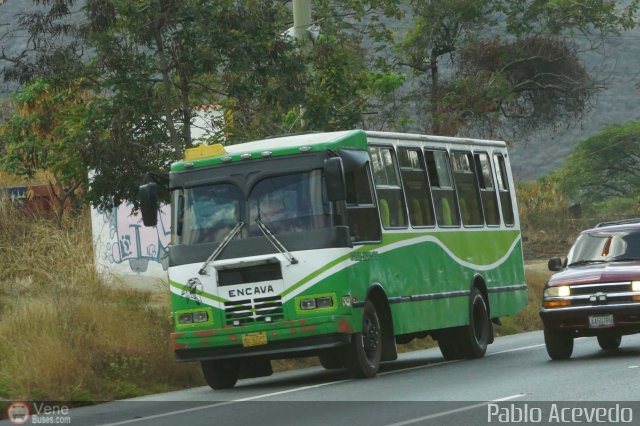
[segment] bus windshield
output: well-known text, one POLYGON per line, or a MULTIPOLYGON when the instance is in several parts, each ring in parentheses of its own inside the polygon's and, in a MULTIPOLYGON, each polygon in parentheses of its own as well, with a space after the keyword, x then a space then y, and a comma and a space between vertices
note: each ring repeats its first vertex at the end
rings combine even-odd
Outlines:
POLYGON ((246 199, 238 186, 230 183, 222 183, 181 189, 174 191, 172 204, 176 209, 174 226, 177 244, 192 244, 221 242, 237 223, 243 220, 247 225, 238 239, 263 235, 256 223, 256 219, 261 220, 273 234, 308 231, 332 226, 331 206, 324 192, 322 170, 313 170, 308 172, 266 177, 255 184, 246 199))

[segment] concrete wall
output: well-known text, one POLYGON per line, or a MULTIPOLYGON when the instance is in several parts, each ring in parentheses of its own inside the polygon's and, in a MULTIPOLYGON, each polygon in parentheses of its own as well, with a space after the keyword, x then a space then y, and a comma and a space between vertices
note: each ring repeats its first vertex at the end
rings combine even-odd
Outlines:
POLYGON ((144 227, 140 213, 132 215, 132 206, 129 202, 109 211, 92 209, 91 215, 95 260, 97 272, 104 278, 110 282, 123 284, 137 289, 153 291, 166 289, 167 281, 168 255, 167 247, 170 241, 170 210, 168 205, 162 206, 158 214, 158 225, 154 227, 144 227))
MULTIPOLYGON (((140 213, 133 215, 131 203, 123 204, 109 211, 92 209, 91 214, 94 249, 97 272, 105 279, 116 284, 122 284, 136 289, 152 291, 165 291, 167 287, 168 247, 170 240, 170 209, 168 205, 162 206, 158 214, 158 225, 154 227, 144 227, 140 213)), ((221 110, 215 105, 206 105, 195 109, 191 130, 194 143, 203 142, 218 132, 223 118, 221 110)))

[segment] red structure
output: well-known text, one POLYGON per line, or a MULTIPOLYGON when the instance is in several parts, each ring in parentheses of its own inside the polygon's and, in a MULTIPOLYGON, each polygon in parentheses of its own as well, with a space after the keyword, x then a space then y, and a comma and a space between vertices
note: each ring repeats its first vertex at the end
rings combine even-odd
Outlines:
MULTIPOLYGON (((55 210, 58 202, 55 195, 53 187, 47 184, 40 185, 5 187, 0 189, 0 198, 5 198, 9 199, 15 204, 21 207, 21 209, 27 213, 36 214, 55 214, 55 210)), ((65 208, 70 207, 66 202, 65 208)))

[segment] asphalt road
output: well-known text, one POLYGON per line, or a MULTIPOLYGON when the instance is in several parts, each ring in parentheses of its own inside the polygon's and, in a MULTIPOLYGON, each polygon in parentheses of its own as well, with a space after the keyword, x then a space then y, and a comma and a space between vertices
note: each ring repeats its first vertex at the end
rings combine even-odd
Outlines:
POLYGON ((437 348, 400 355, 397 361, 385 363, 376 378, 365 380, 352 379, 342 371, 326 371, 319 367, 275 374, 270 377, 239 381, 234 390, 216 391, 203 387, 71 410, 70 419, 72 425, 270 425, 405 425, 414 424, 455 425, 595 423, 599 420, 608 420, 604 423, 626 423, 630 414, 634 424, 640 424, 640 335, 624 336, 620 350, 606 353, 600 349, 595 338, 576 339, 573 357, 567 361, 551 361, 547 356, 541 331, 499 338, 490 347, 484 359, 445 362, 437 348))

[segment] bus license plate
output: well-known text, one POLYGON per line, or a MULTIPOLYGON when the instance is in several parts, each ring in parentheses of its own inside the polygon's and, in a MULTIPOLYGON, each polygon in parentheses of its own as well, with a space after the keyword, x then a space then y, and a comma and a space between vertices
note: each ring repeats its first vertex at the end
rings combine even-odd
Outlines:
POLYGON ((612 313, 607 315, 595 315, 589 316, 589 328, 603 328, 614 327, 614 319, 612 313))
POLYGON ((243 334, 242 338, 242 342, 244 347, 250 347, 263 345, 267 344, 267 337, 266 332, 257 332, 255 333, 251 333, 243 334))

